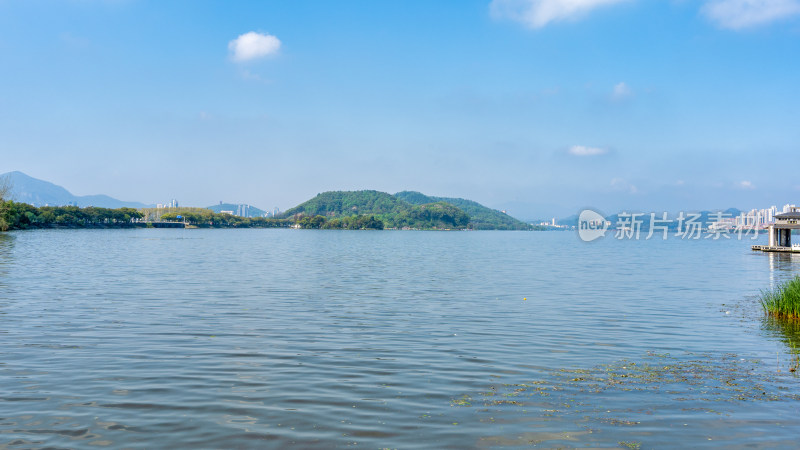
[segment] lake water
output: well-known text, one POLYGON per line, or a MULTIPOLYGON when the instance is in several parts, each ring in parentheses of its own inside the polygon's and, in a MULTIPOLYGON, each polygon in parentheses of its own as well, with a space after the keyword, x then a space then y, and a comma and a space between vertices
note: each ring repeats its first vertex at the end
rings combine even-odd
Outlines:
POLYGON ((0 234, 0 445, 26 447, 191 447, 214 448, 269 447, 556 447, 616 446, 631 447, 794 447, 800 431, 800 378, 790 371, 798 329, 765 320, 756 299, 759 291, 800 272, 800 256, 751 252, 751 240, 581 241, 571 232, 465 232, 260 230, 136 230, 51 230, 0 234))

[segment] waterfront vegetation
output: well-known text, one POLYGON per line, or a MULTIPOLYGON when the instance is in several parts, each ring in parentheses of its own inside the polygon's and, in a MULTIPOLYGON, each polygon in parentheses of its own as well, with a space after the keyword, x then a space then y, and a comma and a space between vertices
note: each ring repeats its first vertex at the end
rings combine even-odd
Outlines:
POLYGON ((795 276, 794 278, 779 285, 772 290, 762 292, 760 300, 765 313, 776 318, 795 319, 800 319, 800 276, 795 276))
POLYGON ((114 209, 95 207, 80 208, 76 206, 49 206, 37 207, 24 203, 0 200, 0 231, 46 228, 120 228, 145 227, 152 221, 182 222, 200 228, 228 228, 235 227, 250 228, 257 227, 261 228, 290 227, 294 222, 287 219, 257 218, 247 218, 224 214, 219 214, 205 208, 181 208, 171 209, 166 212, 156 214, 157 208, 147 208, 139 210, 131 208, 120 208, 114 209))
MULTIPOLYGON (((295 222, 288 219, 279 219, 260 217, 253 217, 249 218, 237 216, 226 213, 216 213, 211 210, 203 208, 170 208, 169 212, 160 213, 157 217, 145 213, 145 217, 170 222, 183 222, 189 225, 200 228, 288 228, 295 222)), ((149 211, 153 209, 147 209, 143 211, 149 211)))
POLYGON ((9 201, 0 201, 0 231, 46 228, 118 228, 143 227, 152 222, 182 222, 189 226, 201 228, 288 228, 294 226, 305 229, 383 230, 388 222, 392 228, 421 229, 467 229, 469 217, 457 208, 443 202, 426 205, 414 206, 401 214, 385 215, 363 214, 328 216, 297 213, 281 218, 250 217, 246 218, 224 213, 216 213, 206 208, 172 208, 166 209, 146 208, 142 209, 124 208, 113 209, 96 207, 58 206, 37 207, 24 203, 9 201))
POLYGON ((80 208, 75 206, 53 206, 35 207, 29 204, 10 201, 0 201, 0 231, 17 230, 35 228, 54 228, 58 227, 73 228, 87 228, 98 227, 105 228, 114 227, 118 228, 134 226, 133 220, 141 218, 142 214, 138 210, 131 208, 112 209, 95 207, 80 208))
POLYGON ((297 222, 300 228, 309 229, 333 229, 364 230, 369 229, 376 230, 380 230, 384 229, 384 223, 373 216, 362 215, 338 218, 327 220, 324 216, 317 215, 315 216, 308 216, 304 217, 297 222))
POLYGON ((113 209, 96 207, 58 206, 37 207, 24 203, 9 201, 0 201, 0 231, 46 228, 119 228, 144 227, 153 222, 182 222, 191 227, 204 228, 287 228, 294 227, 308 229, 381 230, 385 228, 426 229, 468 229, 469 216, 453 206, 442 202, 412 207, 400 214, 381 215, 369 214, 339 215, 307 215, 299 212, 284 218, 242 217, 224 213, 216 213, 206 208, 172 208, 166 209, 146 208, 142 209, 124 208, 113 209))

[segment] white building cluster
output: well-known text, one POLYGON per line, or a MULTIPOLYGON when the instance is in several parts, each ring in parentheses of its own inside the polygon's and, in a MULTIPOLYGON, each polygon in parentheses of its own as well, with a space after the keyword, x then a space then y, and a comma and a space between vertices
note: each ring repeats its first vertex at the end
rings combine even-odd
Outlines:
MULTIPOLYGON (((256 217, 256 213, 253 209, 258 209, 248 204, 236 204, 231 206, 235 207, 235 209, 227 210, 221 210, 220 213, 224 214, 228 214, 241 217, 256 217)), ((279 208, 275 207, 272 212, 268 211, 264 212, 263 217, 269 218, 271 217, 275 217, 280 214, 279 208)), ((224 203, 220 202, 220 206, 224 203)))
POLYGON ((778 214, 787 213, 795 210, 796 205, 792 204, 786 204, 779 210, 776 205, 765 209, 753 209, 747 213, 742 212, 739 217, 735 217, 735 225, 741 227, 750 227, 763 228, 775 222, 775 216, 778 214))
POLYGON ((166 203, 161 203, 157 204, 157 208, 159 209, 168 208, 176 208, 180 205, 178 205, 178 201, 175 199, 171 199, 170 202, 166 203))
MULTIPOLYGON (((531 225, 537 225, 552 228, 563 228, 565 229, 570 228, 574 228, 573 226, 567 225, 561 225, 557 224, 556 219, 554 216, 550 221, 543 221, 537 224, 531 223, 531 225)), ((504 213, 506 212, 504 211, 500 211, 504 213)))

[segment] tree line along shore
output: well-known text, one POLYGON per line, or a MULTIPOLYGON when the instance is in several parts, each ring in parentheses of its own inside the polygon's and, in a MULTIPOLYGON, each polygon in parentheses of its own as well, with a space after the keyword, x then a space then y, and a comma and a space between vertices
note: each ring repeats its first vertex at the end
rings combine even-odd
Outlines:
POLYGON ((393 195, 377 191, 332 191, 320 194, 276 217, 242 217, 226 213, 218 213, 206 208, 115 208, 64 206, 36 206, 0 198, 0 231, 46 228, 126 228, 151 226, 155 222, 180 222, 190 227, 205 228, 285 228, 362 230, 367 229, 474 230, 529 230, 537 228, 497 211, 468 200, 431 197, 415 192, 406 191, 393 195))
MULTIPOLYGON (((407 229, 436 230, 469 229, 468 224, 436 226, 435 222, 420 223, 413 221, 403 221, 404 225, 400 227, 387 227, 384 221, 374 215, 358 215, 330 218, 319 215, 310 216, 302 215, 280 218, 251 217, 247 218, 206 210, 202 212, 177 209, 161 214, 157 222, 181 222, 190 227, 201 228, 281 228, 358 230, 407 229)), ((142 211, 131 208, 110 209, 97 207, 51 206, 36 207, 25 203, 6 201, 0 207, 0 231, 58 228, 144 228, 152 225, 154 221, 148 219, 142 211)))
MULTIPOLYGON (((54 207, 49 206, 37 207, 24 203, 6 201, 0 204, 0 231, 53 228, 132 228, 152 226, 153 220, 149 220, 141 210, 130 208, 122 208, 114 209, 95 207, 58 206, 54 207)), ((295 222, 289 219, 249 218, 240 217, 227 214, 219 214, 209 210, 205 213, 187 212, 185 218, 179 211, 161 215, 160 221, 168 221, 183 222, 192 227, 205 228, 243 228, 252 227, 273 228, 277 227, 290 228, 295 222)))

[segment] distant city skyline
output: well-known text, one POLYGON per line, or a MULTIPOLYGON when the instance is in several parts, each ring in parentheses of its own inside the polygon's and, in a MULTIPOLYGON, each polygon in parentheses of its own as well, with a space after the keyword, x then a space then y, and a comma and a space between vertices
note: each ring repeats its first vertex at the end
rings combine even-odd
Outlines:
POLYGON ((182 205, 213 206, 221 197, 243 204, 287 209, 323 191, 373 189, 391 193, 410 189, 431 195, 468 198, 526 220, 568 216, 587 206, 610 212, 625 210, 697 210, 733 207, 744 209, 799 203, 800 106, 800 0, 701 0, 694 2, 656 2, 640 0, 472 0, 460 2, 159 2, 139 0, 31 1, 5 0, 0 2, 0 89, 0 173, 18 170, 65 187, 77 195, 105 194, 119 199, 155 204, 174 198, 182 205))

